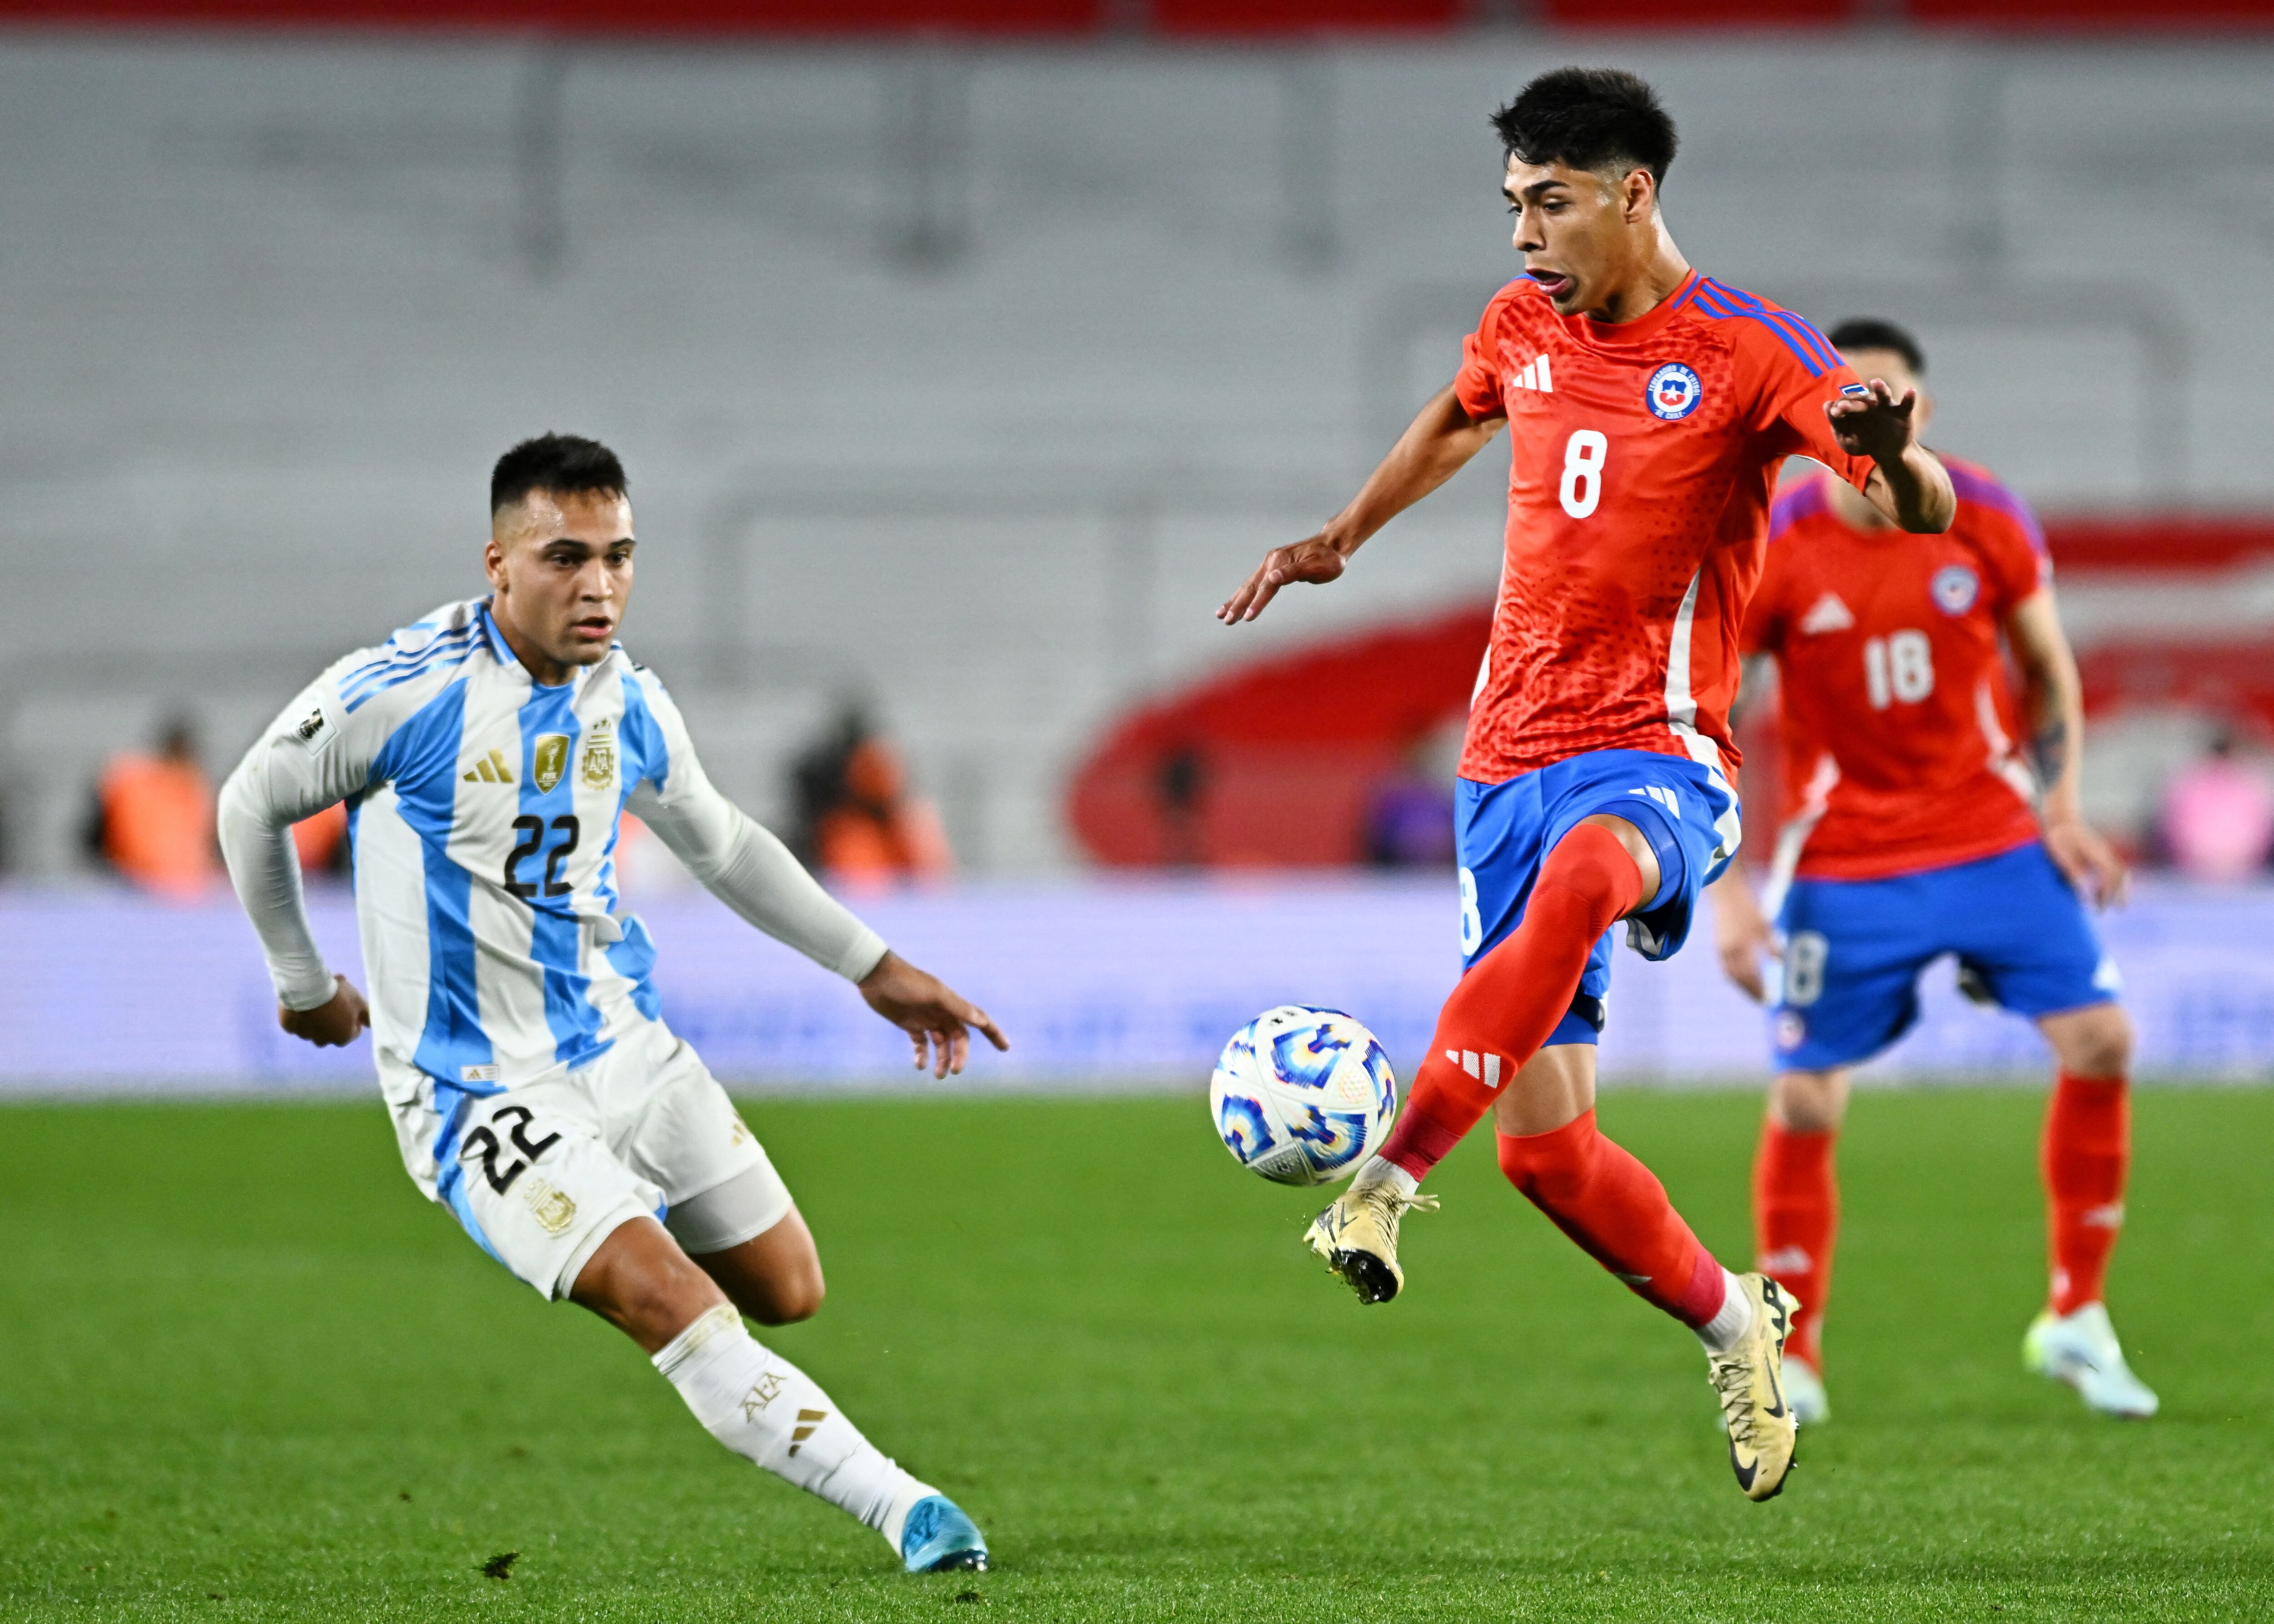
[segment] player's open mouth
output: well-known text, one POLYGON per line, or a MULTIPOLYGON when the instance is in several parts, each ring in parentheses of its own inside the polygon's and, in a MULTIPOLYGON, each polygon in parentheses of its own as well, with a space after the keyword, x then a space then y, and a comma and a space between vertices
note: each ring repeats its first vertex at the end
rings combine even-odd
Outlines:
POLYGON ((572 623, 572 629, 579 635, 590 637, 605 637, 611 636, 614 628, 614 620, 583 620, 572 623))
POLYGON ((1567 274, 1540 269, 1532 269, 1526 273, 1552 299, 1569 291, 1572 284, 1571 279, 1567 274))

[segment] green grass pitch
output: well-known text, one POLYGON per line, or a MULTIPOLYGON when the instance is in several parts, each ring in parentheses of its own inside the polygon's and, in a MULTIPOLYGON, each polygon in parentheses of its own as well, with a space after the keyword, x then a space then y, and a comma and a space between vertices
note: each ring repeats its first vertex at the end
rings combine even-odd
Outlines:
MULTIPOLYGON (((407 1184, 377 1103, 0 1108, 0 1615, 9 1619, 794 1620, 2233 1619, 2274 1613, 2274 1207, 2266 1171, 2274 1092, 2148 1090, 2138 1097, 2132 1220, 2111 1293, 2136 1366, 2165 1396, 2161 1418, 2112 1424, 2018 1369, 2018 1338, 2042 1291, 2035 1092, 1920 1092, 1860 1096, 1843 1150, 1848 1222, 1827 1352, 1837 1419, 1810 1434, 1786 1496, 1755 1507, 1731 1485, 1696 1343, 1595 1268, 1499 1180, 1486 1136, 1465 1144, 1436 1179, 1444 1210, 1409 1223, 1407 1297, 1362 1311, 1297 1247, 1309 1199, 1239 1174, 1211 1139, 1199 1100, 753 1102, 749 1109, 819 1235, 833 1295, 816 1321, 772 1335, 884 1445, 971 1508, 996 1545, 996 1572, 907 1579, 874 1536, 719 1450, 627 1342, 511 1281, 407 1184)), ((1744 1258, 1752 1096, 1623 1093, 1606 1098, 1606 1127, 1650 1162, 1725 1259, 1744 1258)))

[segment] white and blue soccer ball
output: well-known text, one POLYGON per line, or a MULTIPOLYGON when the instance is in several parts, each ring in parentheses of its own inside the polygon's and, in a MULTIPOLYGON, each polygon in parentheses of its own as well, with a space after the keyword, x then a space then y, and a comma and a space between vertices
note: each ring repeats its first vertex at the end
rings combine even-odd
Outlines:
POLYGON ((1397 1111, 1397 1085, 1387 1052, 1364 1024, 1337 1011, 1290 1005, 1270 1010, 1239 1029, 1225 1046, 1210 1081, 1211 1117, 1227 1149, 1242 1166, 1279 1184, 1312 1186, 1347 1177, 1382 1144, 1397 1111))

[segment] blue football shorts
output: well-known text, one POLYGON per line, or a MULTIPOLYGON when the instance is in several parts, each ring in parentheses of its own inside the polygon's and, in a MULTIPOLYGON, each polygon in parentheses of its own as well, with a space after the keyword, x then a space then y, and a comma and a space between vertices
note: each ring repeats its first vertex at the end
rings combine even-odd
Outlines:
POLYGON ((2040 843, 2034 841, 1992 857, 1904 876, 1859 881, 1796 879, 1776 914, 1786 947, 1771 1016, 1775 1064, 1780 1070, 1817 1071, 1863 1062, 1894 1043, 1917 1019, 1919 974, 1936 958, 1951 953, 1999 1006, 2030 1019, 2114 1000, 2121 981, 2097 937, 2083 904, 2040 843))
MULTIPOLYGON (((1647 959, 1662 959, 1678 950, 1688 935, 1698 893, 1721 874, 1739 846, 1738 800, 1722 772, 1688 758, 1646 751, 1615 750, 1586 753, 1492 786, 1462 779, 1457 784, 1456 830, 1465 972, 1517 927, 1547 854, 1577 824, 1597 813, 1620 816, 1641 831, 1657 854, 1662 881, 1645 911, 1626 921, 1630 943, 1647 959)), ((1546 1043, 1595 1043, 1603 1025, 1609 980, 1611 935, 1608 931, 1593 946, 1573 1003, 1546 1043)))

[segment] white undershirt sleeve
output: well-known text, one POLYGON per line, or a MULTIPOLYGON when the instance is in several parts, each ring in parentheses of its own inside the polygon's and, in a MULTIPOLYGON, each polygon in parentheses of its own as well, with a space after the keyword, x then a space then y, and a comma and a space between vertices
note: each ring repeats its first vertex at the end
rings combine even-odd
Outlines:
POLYGON ((370 762, 341 736, 343 718, 328 682, 320 680, 292 703, 249 751, 221 790, 216 829, 233 884, 260 939, 279 999, 288 1010, 312 1009, 330 1000, 337 988, 309 929, 291 825, 331 806, 363 786, 370 762))
POLYGON ((849 980, 860 981, 880 963, 888 948, 881 936, 827 893, 780 841, 714 788, 681 736, 675 744, 666 794, 644 783, 630 800, 630 809, 649 824, 699 882, 750 924, 849 980))

